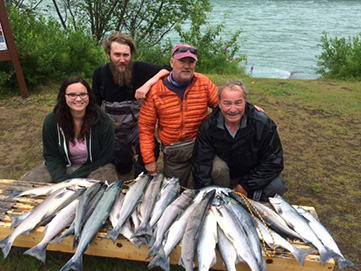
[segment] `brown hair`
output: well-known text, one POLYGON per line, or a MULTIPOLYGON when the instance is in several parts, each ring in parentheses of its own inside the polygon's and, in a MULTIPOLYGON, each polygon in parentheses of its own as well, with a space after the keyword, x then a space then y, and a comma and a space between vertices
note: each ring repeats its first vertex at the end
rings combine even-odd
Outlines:
POLYGON ((55 107, 55 112, 58 124, 64 133, 66 139, 74 143, 75 135, 75 131, 73 122, 73 118, 71 114, 70 110, 66 102, 65 96, 66 90, 68 86, 75 83, 79 83, 83 84, 86 88, 89 95, 89 103, 86 108, 86 112, 83 121, 80 133, 78 137, 78 141, 84 139, 87 134, 90 134, 91 127, 97 117, 98 113, 100 109, 96 102, 95 94, 93 92, 89 84, 82 78, 78 76, 71 76, 64 81, 59 90, 57 99, 57 103, 55 107))
POLYGON ((136 51, 136 45, 133 39, 129 36, 121 33, 122 32, 116 31, 111 34, 111 35, 107 37, 103 43, 103 47, 107 55, 111 54, 110 53, 111 46, 112 42, 116 42, 122 44, 128 45, 130 48, 132 56, 136 51))

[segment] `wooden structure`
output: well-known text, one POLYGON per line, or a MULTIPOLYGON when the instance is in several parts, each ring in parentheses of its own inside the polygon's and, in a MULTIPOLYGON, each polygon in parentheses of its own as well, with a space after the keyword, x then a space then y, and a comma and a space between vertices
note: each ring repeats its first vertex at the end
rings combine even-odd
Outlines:
MULTIPOLYGON (((0 180, 0 241, 14 231, 10 228, 11 222, 8 215, 21 214, 29 210, 42 201, 42 199, 21 198, 16 200, 8 199, 13 193, 13 191, 24 191, 34 187, 31 183, 12 180, 0 180)), ((86 254, 95 256, 110 257, 138 261, 145 261, 149 251, 143 244, 139 250, 130 242, 120 237, 114 245, 111 239, 105 239, 95 238, 92 243, 86 254)), ((311 255, 307 256, 304 267, 299 264, 290 253, 282 249, 277 249, 276 257, 272 258, 265 257, 269 271, 281 271, 285 270, 292 271, 330 271, 334 270, 335 260, 328 261, 326 265, 322 266, 319 255, 311 255)), ((30 248, 36 245, 40 242, 44 235, 43 231, 44 227, 38 227, 32 231, 29 235, 20 235, 14 242, 14 246, 30 248)), ((61 244, 52 243, 48 245, 47 249, 53 251, 57 251, 69 253, 75 253, 72 249, 73 237, 68 235, 61 244)), ((172 253, 170 259, 170 263, 174 265, 178 265, 181 254, 181 247, 179 245, 172 253)), ((217 263, 213 266, 212 270, 226 270, 222 263, 220 255, 217 250, 217 263)), ((250 271, 249 267, 243 263, 237 264, 237 270, 250 271)), ((98 237, 102 237, 106 235, 107 229, 103 229, 98 233, 98 237)), ((303 243, 293 244, 299 246, 307 246, 303 243)), ((46 184, 36 183, 37 186, 46 184)))
POLYGON ((0 36, 2 36, 2 43, 6 45, 3 49, 0 50, 0 61, 12 61, 14 66, 21 93, 22 98, 27 98, 29 97, 25 81, 23 76, 23 72, 20 63, 19 55, 16 48, 8 17, 4 0, 0 0, 0 36))

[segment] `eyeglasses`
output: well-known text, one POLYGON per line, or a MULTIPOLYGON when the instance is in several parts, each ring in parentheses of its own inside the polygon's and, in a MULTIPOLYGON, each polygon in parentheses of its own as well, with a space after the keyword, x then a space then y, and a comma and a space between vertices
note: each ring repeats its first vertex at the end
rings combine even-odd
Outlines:
POLYGON ((86 93, 82 93, 78 94, 74 93, 70 93, 68 94, 64 94, 66 95, 70 98, 68 99, 72 99, 73 100, 77 98, 78 97, 82 98, 80 99, 84 99, 88 98, 88 95, 90 94, 86 93))
POLYGON ((173 56, 178 52, 183 53, 187 52, 189 49, 190 53, 191 53, 195 55, 197 55, 197 49, 190 47, 182 46, 175 50, 174 54, 173 52, 173 56))

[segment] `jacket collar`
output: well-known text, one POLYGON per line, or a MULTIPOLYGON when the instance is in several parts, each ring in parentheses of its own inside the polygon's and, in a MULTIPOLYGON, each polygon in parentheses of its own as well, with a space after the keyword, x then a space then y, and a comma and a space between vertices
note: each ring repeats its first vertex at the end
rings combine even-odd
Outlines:
MULTIPOLYGON (((157 88, 157 95, 159 96, 163 96, 171 94, 173 95, 175 93, 171 91, 166 87, 165 87, 163 83, 163 79, 169 76, 170 73, 167 73, 158 80, 157 84, 159 84, 162 86, 157 88)), ((185 94, 191 90, 193 86, 198 80, 199 78, 198 73, 195 72, 193 76, 192 82, 188 85, 185 91, 185 94)))

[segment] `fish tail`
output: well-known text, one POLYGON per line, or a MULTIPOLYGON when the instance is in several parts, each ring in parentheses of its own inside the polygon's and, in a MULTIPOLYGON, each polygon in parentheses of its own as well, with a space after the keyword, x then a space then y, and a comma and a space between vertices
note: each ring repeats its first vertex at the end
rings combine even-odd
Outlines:
POLYGON ((120 231, 116 229, 118 228, 113 228, 107 235, 102 238, 103 239, 112 239, 114 244, 115 242, 116 244, 116 242, 118 238, 119 232, 120 231))
POLYGON ((166 260, 164 253, 162 254, 164 255, 157 254, 149 264, 148 267, 148 269, 150 269, 156 266, 161 267, 163 270, 168 271, 170 270, 169 256, 166 260))
POLYGON ((4 259, 8 256, 9 253, 12 246, 12 242, 13 243, 10 238, 10 234, 9 236, 0 241, 0 247, 2 250, 3 255, 4 259))
POLYGON ((40 246, 38 245, 34 247, 29 249, 22 254, 32 256, 36 258, 44 264, 46 263, 46 249, 47 245, 45 246, 40 246))
POLYGON ((136 238, 131 238, 130 241, 131 243, 139 249, 140 249, 141 246, 143 242, 136 238))
POLYGON ((24 219, 23 216, 15 215, 9 215, 9 216, 11 220, 11 224, 10 229, 12 229, 19 225, 24 219))
POLYGON ((59 270, 62 271, 73 270, 82 271, 83 264, 83 260, 81 254, 80 256, 76 255, 75 255, 59 270))
POLYGON ((59 237, 50 241, 49 243, 53 243, 55 242, 59 244, 68 236, 74 233, 74 228, 70 228, 59 237))
MULTIPOLYGON (((158 254, 158 252, 162 249, 163 251, 163 248, 162 248, 160 243, 159 242, 155 242, 157 243, 154 243, 150 250, 150 251, 146 259, 150 259, 149 258, 154 256, 158 254)), ((165 252, 161 253, 161 254, 165 254, 163 253, 165 252)))
POLYGON ((343 257, 339 257, 337 258, 338 260, 338 266, 340 270, 344 269, 346 267, 356 267, 356 265, 347 259, 343 257))
POLYGON ((154 236, 153 234, 151 238, 149 238, 149 241, 147 245, 149 249, 150 248, 153 247, 155 243, 156 239, 154 236))
POLYGON ((152 237, 153 236, 151 227, 150 227, 149 223, 144 223, 143 225, 142 223, 133 235, 132 237, 148 236, 152 237))
POLYGON ((321 261, 323 266, 325 266, 328 260, 332 258, 333 258, 332 254, 329 250, 325 248, 326 249, 320 250, 319 249, 320 257, 321 261))
POLYGON ((291 252, 295 258, 300 264, 302 266, 304 266, 304 264, 306 256, 307 256, 313 252, 313 249, 306 248, 304 249, 298 249, 294 248, 296 249, 292 251, 291 252))
POLYGON ((79 235, 74 235, 73 246, 73 250, 76 250, 74 249, 78 246, 79 240, 79 235))

